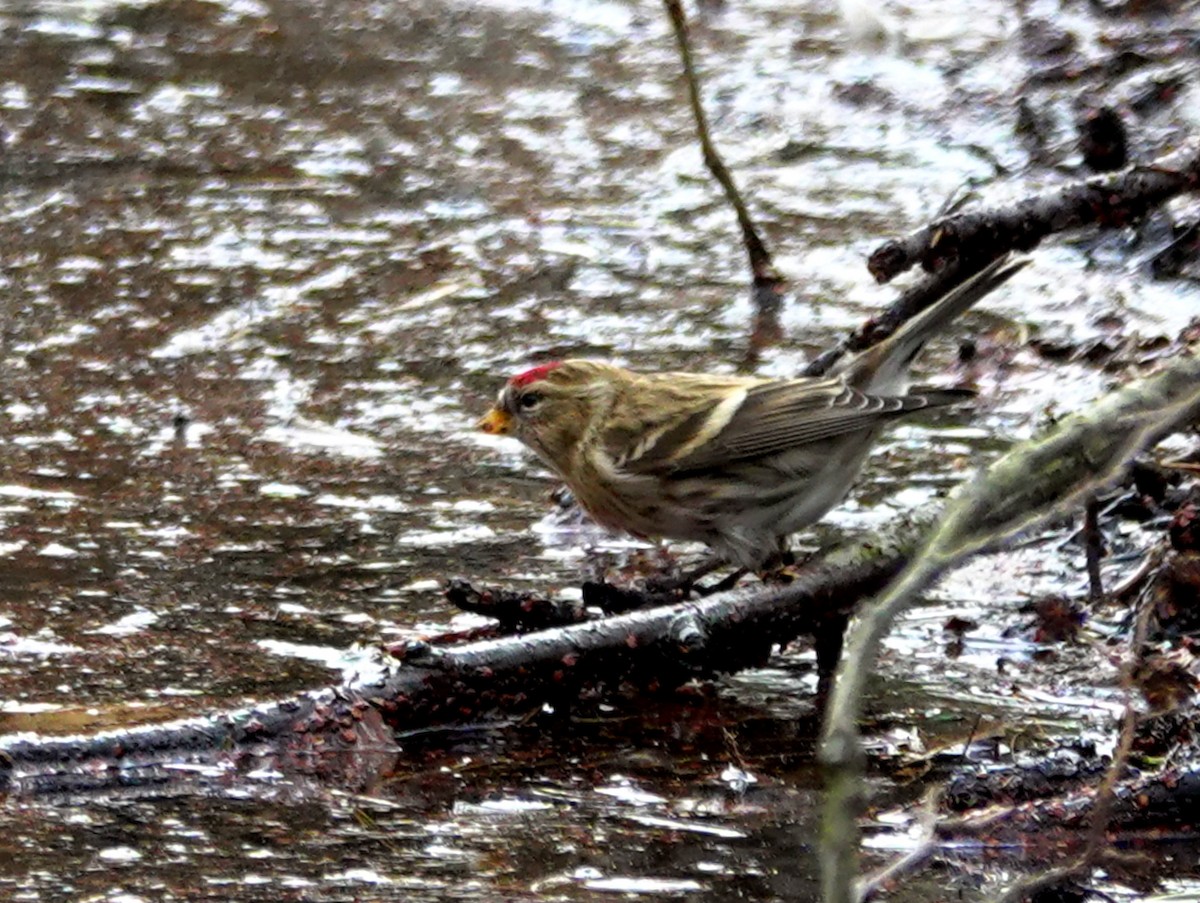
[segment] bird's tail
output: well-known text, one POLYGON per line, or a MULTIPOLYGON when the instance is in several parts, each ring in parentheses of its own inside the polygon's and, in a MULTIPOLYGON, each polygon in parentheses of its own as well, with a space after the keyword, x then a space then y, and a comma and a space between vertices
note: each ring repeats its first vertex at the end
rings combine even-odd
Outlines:
POLYGON ((882 394, 900 394, 906 390, 906 376, 910 363, 926 342, 957 317, 1009 279, 1029 262, 1026 258, 1012 262, 1007 256, 997 260, 910 319, 888 338, 849 361, 842 369, 851 384, 866 392, 882 394))

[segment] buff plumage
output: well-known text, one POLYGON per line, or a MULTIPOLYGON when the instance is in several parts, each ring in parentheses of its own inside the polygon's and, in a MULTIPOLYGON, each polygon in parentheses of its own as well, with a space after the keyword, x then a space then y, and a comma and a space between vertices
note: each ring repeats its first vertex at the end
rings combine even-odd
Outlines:
POLYGON ((845 363, 826 378, 768 379, 688 373, 640 373, 594 360, 567 360, 532 368, 509 380, 479 427, 488 433, 513 435, 526 445, 568 485, 583 508, 600 524, 640 536, 704 542, 732 563, 755 568, 777 550, 788 535, 813 523, 844 498, 882 428, 892 419, 913 411, 960 402, 972 393, 958 389, 907 391, 907 367, 927 339, 1023 266, 997 262, 908 322, 890 338, 845 363))

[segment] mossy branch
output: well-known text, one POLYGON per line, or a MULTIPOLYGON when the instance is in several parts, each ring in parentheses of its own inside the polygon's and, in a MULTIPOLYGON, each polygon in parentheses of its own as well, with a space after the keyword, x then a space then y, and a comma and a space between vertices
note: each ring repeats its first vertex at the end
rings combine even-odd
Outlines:
POLYGON ((856 819, 862 808, 862 773, 864 754, 858 729, 864 687, 882 640, 895 620, 948 570, 978 553, 997 550, 1014 537, 1075 506, 1120 477, 1127 463, 1138 453, 1182 425, 1200 416, 1200 357, 1191 354, 1174 360, 1166 369, 1109 395, 1087 410, 1062 421, 1046 435, 1017 447, 961 489, 919 552, 881 595, 864 607, 861 619, 852 626, 826 713, 820 756, 828 774, 821 847, 825 903, 850 903, 856 899, 858 836, 856 819))

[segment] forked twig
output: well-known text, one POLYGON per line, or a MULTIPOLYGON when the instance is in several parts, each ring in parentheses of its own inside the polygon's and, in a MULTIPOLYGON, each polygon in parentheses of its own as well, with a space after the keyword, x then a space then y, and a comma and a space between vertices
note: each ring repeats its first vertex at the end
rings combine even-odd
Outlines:
POLYGON ((858 903, 865 903, 894 880, 920 867, 937 851, 937 838, 938 807, 942 791, 941 787, 934 787, 927 791, 923 800, 919 820, 920 836, 914 847, 874 873, 859 880, 856 884, 855 893, 858 903))
POLYGON ((1137 689, 1135 675, 1143 659, 1143 652, 1154 608, 1148 592, 1142 591, 1138 601, 1139 609, 1130 643, 1130 653, 1121 673, 1121 685, 1125 700, 1119 737, 1112 759, 1096 791, 1085 846, 1074 862, 1022 880, 1013 885, 999 898, 998 903, 1018 903, 1029 898, 1033 892, 1076 878, 1083 878, 1094 868, 1102 864, 1106 854, 1106 836, 1116 798, 1116 786, 1127 766, 1140 718, 1136 703, 1137 689))

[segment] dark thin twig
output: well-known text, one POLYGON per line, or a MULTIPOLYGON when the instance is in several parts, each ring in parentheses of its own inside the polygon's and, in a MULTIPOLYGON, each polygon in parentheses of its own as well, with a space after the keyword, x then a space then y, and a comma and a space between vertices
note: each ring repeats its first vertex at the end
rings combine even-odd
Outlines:
POLYGON ((678 44, 692 111, 705 164, 724 192, 736 214, 751 269, 755 312, 746 364, 753 365, 762 349, 775 344, 783 337, 779 317, 786 282, 775 267, 771 256, 730 173, 713 143, 704 109, 690 45, 686 19, 681 0, 664 0, 678 44))
POLYGON ((1131 653, 1122 671, 1121 682, 1126 701, 1118 744, 1109 767, 1098 789, 1088 839, 1083 858, 1089 865, 1097 861, 1105 846, 1105 837, 1115 801, 1115 787, 1126 767, 1135 738, 1139 715, 1136 704, 1137 695, 1136 674, 1142 662, 1151 619, 1155 609, 1149 592, 1143 592, 1139 599, 1140 607, 1131 640, 1131 653))
POLYGON ((966 762, 969 758, 969 751, 983 718, 983 714, 977 714, 974 723, 963 744, 962 759, 966 762))
POLYGON ((763 281, 779 284, 784 282, 774 267, 772 259, 751 218, 747 207, 728 170, 712 142, 706 115, 703 108, 698 79, 695 71, 685 15, 681 0, 664 0, 679 47, 689 94, 690 103, 703 153, 704 162, 723 189, 737 216, 756 285, 763 281))
POLYGON ((1098 497, 1092 496, 1085 507, 1084 528, 1087 573, 1089 580, 1089 601, 1094 604, 1101 602, 1104 598, 1104 592, 1100 564, 1104 551, 1104 543, 1100 523, 1100 503, 1098 497))

